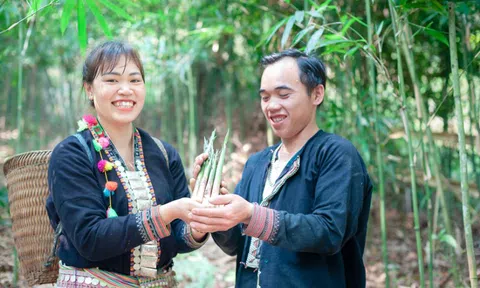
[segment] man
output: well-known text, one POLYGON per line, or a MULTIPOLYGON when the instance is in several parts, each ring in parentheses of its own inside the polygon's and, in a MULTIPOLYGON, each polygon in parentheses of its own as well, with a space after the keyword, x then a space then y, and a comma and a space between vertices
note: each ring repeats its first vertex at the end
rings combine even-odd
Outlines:
POLYGON ((194 208, 190 216, 192 228, 204 232, 217 232, 212 234, 215 241, 227 255, 237 255, 236 287, 366 287, 365 270, 362 258, 365 244, 372 186, 363 161, 354 146, 348 141, 338 136, 320 130, 316 122, 316 110, 323 103, 326 80, 325 68, 321 61, 296 50, 287 50, 262 58, 262 64, 264 68, 259 92, 262 110, 275 134, 281 138, 281 143, 257 153, 250 157, 245 166, 241 180, 235 190, 235 194, 222 195, 210 200, 212 204, 225 206, 213 208, 194 208))

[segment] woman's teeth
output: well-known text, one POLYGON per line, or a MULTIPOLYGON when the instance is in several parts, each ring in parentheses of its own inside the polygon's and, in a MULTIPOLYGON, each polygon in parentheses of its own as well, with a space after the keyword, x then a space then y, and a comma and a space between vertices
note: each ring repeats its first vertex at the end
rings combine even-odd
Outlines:
POLYGON ((117 101, 119 102, 115 102, 114 105, 115 107, 124 108, 130 108, 134 106, 133 102, 129 101, 117 101))

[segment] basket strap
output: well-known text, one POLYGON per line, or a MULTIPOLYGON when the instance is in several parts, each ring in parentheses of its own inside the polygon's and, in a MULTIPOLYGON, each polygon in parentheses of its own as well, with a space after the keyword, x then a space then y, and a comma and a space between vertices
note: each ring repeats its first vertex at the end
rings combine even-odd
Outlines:
POLYGON ((167 168, 169 169, 169 160, 167 152, 162 142, 157 138, 152 136, 153 139, 161 151, 166 161, 167 168))
POLYGON ((44 264, 45 267, 50 267, 53 263, 54 260, 55 262, 56 250, 58 243, 58 239, 60 235, 62 232, 62 224, 63 223, 59 222, 55 231, 54 235, 54 239, 50 255, 49 256, 44 264))
POLYGON ((93 164, 93 158, 90 149, 89 149, 85 140, 83 136, 79 133, 72 135, 75 136, 82 146, 86 153, 88 157, 91 164, 92 166, 93 164))

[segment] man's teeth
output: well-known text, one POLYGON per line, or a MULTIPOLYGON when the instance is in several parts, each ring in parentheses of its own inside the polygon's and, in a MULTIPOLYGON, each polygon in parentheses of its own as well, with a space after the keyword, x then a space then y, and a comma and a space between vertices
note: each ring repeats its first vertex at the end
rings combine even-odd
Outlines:
POLYGON ((133 102, 127 101, 117 101, 119 102, 115 102, 114 105, 115 107, 128 108, 133 107, 133 102))
POLYGON ((272 118, 273 122, 277 123, 285 119, 287 117, 282 116, 280 117, 276 117, 272 118))

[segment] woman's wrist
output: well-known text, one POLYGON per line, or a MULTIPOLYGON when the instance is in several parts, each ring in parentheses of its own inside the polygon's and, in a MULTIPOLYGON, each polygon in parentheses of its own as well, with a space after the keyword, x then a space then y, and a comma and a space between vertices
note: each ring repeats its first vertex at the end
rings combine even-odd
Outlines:
POLYGON ((175 212, 175 208, 174 205, 171 205, 171 202, 160 206, 156 206, 159 210, 159 214, 162 219, 165 223, 167 225, 177 218, 178 218, 175 212))

